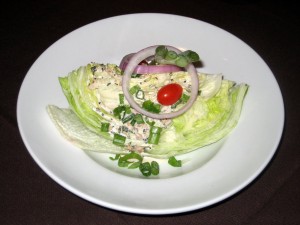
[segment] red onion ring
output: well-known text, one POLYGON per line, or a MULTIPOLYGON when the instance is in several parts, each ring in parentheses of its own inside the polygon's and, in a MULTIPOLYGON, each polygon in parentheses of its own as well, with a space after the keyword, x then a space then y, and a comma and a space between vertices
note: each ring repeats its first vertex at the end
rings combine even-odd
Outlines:
MULTIPOLYGON (((140 74, 159 73, 164 73, 182 71, 182 70, 183 69, 175 65, 137 65, 133 72, 134 73, 140 74)), ((120 69, 125 70, 131 57, 134 55, 134 52, 123 57, 120 64, 120 69)))
MULTIPOLYGON (((129 92, 129 84, 131 77, 131 75, 138 64, 143 60, 153 55, 155 55, 155 51, 158 45, 154 46, 151 46, 141 50, 135 54, 131 57, 125 70, 123 74, 122 81, 122 87, 124 95, 129 104, 137 111, 142 114, 151 118, 156 119, 167 119, 176 117, 182 114, 192 107, 193 104, 197 97, 198 93, 199 84, 198 75, 196 69, 192 63, 185 67, 185 68, 191 77, 191 81, 192 85, 191 90, 191 95, 188 101, 182 108, 177 111, 169 113, 161 114, 157 114, 149 112, 139 106, 139 104, 135 102, 132 95, 129 92)), ((181 51, 174 47, 170 46, 166 46, 167 48, 176 52, 176 53, 180 53, 181 51)))

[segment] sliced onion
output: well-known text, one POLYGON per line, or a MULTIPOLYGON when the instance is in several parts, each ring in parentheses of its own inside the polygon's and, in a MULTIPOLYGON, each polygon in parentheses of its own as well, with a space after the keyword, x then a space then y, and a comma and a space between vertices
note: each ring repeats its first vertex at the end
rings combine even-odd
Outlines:
MULTIPOLYGON (((196 69, 193 64, 189 64, 188 66, 184 67, 191 77, 191 95, 188 101, 182 108, 177 111, 169 113, 162 114, 158 114, 149 112, 141 107, 133 98, 133 97, 129 92, 129 87, 131 76, 135 69, 138 64, 143 60, 155 54, 155 51, 158 46, 151 46, 141 50, 133 55, 131 57, 124 71, 122 79, 122 87, 124 95, 126 99, 131 106, 133 108, 140 113, 151 118, 156 119, 165 119, 177 117, 185 112, 190 108, 191 108, 193 104, 197 97, 198 93, 199 84, 198 75, 196 69)), ((178 53, 182 52, 180 50, 174 47, 170 46, 165 46, 170 50, 172 50, 178 53)))
MULTIPOLYGON (((143 65, 137 65, 133 72, 134 73, 140 74, 159 73, 164 73, 182 71, 182 70, 183 69, 175 65, 145 65, 141 64, 143 65)), ((120 64, 120 69, 124 71, 126 68, 130 59, 134 54, 134 52, 123 57, 120 64)))

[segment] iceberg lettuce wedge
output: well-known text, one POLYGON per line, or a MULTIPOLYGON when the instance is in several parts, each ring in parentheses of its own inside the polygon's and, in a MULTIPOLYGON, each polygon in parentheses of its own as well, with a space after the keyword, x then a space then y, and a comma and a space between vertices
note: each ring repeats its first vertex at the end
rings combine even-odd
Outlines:
MULTIPOLYGON (((183 114, 169 121, 165 125, 165 121, 152 121, 163 127, 158 145, 150 145, 145 142, 145 133, 151 129, 148 123, 133 125, 129 123, 125 123, 114 115, 114 110, 120 103, 119 95, 122 95, 121 80, 122 76, 121 71, 116 65, 112 64, 103 65, 103 64, 92 63, 71 72, 67 76, 59 78, 60 84, 69 104, 69 109, 63 109, 53 105, 48 105, 47 110, 50 117, 62 135, 79 148, 86 150, 110 153, 128 153, 133 145, 141 147, 136 149, 143 155, 160 158, 166 158, 176 155, 183 154, 213 143, 223 138, 231 132, 238 123, 244 101, 248 88, 248 84, 241 84, 235 85, 233 81, 224 80, 221 74, 211 75, 199 73, 199 95, 192 108, 183 114), (120 147, 113 144, 113 134, 121 130, 127 132, 126 148, 120 147), (111 128, 110 132, 105 132, 101 131, 101 125, 109 122, 111 128)), ((150 74, 146 77, 137 78, 132 80, 131 86, 140 85, 146 96, 153 100, 151 96, 154 87, 158 88, 164 85, 171 76, 173 81, 182 85, 186 93, 189 94, 189 75, 185 72, 177 72, 170 74, 150 74)), ((128 105, 129 115, 135 112, 128 105)), ((151 118, 144 118, 145 121, 151 121, 151 118)), ((122 103, 126 106, 127 102, 122 103)))

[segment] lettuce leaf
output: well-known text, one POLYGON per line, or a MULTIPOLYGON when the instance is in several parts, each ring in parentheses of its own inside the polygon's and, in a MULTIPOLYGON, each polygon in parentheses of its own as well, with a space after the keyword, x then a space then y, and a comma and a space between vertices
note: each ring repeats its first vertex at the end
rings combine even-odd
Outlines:
POLYGON ((98 134, 90 130, 79 118, 74 112, 74 111, 68 108, 64 109, 58 107, 54 105, 48 105, 46 108, 49 116, 62 136, 76 146, 84 150, 95 151, 105 153, 112 153, 116 154, 121 153, 126 153, 123 148, 117 146, 112 144, 111 140, 102 137, 98 134))

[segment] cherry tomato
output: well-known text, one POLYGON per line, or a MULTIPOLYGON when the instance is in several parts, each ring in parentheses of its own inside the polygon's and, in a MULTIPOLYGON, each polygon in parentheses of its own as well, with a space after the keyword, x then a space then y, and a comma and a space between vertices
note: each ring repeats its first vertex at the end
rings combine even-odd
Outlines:
POLYGON ((180 99, 183 92, 183 88, 178 84, 176 83, 172 83, 162 87, 158 92, 157 95, 157 99, 159 103, 166 106, 171 105, 175 103, 180 99))

